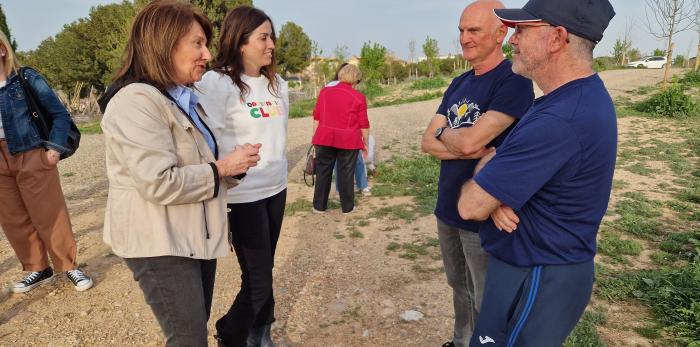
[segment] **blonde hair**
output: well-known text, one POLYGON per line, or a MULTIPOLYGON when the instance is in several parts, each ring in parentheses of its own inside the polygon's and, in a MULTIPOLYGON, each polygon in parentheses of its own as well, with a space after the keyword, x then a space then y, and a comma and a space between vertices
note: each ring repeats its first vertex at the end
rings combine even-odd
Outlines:
POLYGON ((351 64, 347 64, 338 71, 338 80, 342 82, 353 84, 359 83, 362 78, 362 73, 360 69, 356 66, 351 64))
POLYGON ((13 70, 18 69, 21 67, 20 63, 16 56, 8 39, 4 32, 0 31, 0 44, 5 47, 7 52, 3 58, 2 56, 4 67, 4 71, 5 76, 9 76, 13 70))
POLYGON ((172 0, 159 0, 153 1, 141 10, 134 20, 126 46, 123 65, 117 72, 114 78, 115 83, 122 85, 134 82, 148 82, 160 89, 165 89, 178 85, 175 81, 175 70, 172 59, 172 53, 179 40, 188 33, 194 22, 200 24, 206 36, 208 46, 212 35, 212 27, 206 16, 196 7, 188 2, 172 0))

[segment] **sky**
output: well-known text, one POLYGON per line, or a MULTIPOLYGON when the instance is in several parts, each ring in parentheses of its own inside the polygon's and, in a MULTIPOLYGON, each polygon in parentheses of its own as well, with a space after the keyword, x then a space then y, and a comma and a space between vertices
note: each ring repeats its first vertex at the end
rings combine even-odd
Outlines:
MULTIPOLYGON (((358 55, 363 44, 368 41, 379 43, 396 55, 404 59, 409 59, 409 41, 416 41, 416 56, 422 56, 421 46, 428 35, 438 41, 441 55, 459 53, 457 26, 461 12, 468 1, 440 0, 354 0, 350 1, 330 0, 252 0, 255 6, 265 11, 272 19, 277 30, 288 20, 301 26, 310 38, 318 43, 323 55, 331 56, 337 46, 348 46, 350 55, 358 55)), ((10 29, 18 44, 18 50, 23 51, 34 49, 45 39, 59 33, 65 24, 88 16, 91 7, 121 1, 111 0, 0 0, 10 29)), ((624 36, 625 26, 631 27, 632 45, 646 55, 657 48, 666 49, 666 43, 648 33, 646 26, 646 2, 639 0, 611 0, 616 14, 594 52, 595 56, 610 55, 615 40, 624 36)), ((676 35, 674 55, 678 54, 696 56, 698 41, 698 32, 687 31, 676 35)), ((522 7, 527 0, 502 0, 506 7, 522 7)))

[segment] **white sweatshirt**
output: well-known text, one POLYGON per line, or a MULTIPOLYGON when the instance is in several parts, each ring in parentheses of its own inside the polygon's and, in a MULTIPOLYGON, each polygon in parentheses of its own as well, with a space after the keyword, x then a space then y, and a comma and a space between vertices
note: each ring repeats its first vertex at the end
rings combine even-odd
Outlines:
POLYGON ((228 190, 228 203, 253 202, 273 196, 287 187, 287 167, 286 148, 289 102, 287 82, 277 75, 277 83, 279 83, 279 97, 272 94, 268 88, 268 79, 263 75, 256 77, 242 75, 242 79, 250 88, 248 93, 242 97, 239 89, 228 76, 214 71, 206 72, 201 81, 195 84, 200 103, 209 117, 214 131, 221 134, 219 152, 220 159, 231 151, 236 145, 248 143, 252 144, 261 143, 260 160, 257 166, 250 169, 245 177, 238 186, 228 190))

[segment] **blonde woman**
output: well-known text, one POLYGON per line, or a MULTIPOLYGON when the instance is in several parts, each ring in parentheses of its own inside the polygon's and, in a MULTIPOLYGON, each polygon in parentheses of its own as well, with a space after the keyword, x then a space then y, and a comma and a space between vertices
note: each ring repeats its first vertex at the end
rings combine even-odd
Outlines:
POLYGON ((316 170, 317 180, 315 186, 313 201, 313 212, 322 213, 326 210, 331 185, 332 173, 334 165, 337 161, 338 170, 337 185, 341 202, 342 213, 351 213, 354 208, 354 174, 359 150, 366 151, 368 147, 369 135, 369 123, 367 115, 367 106, 365 96, 354 88, 361 80, 362 74, 357 66, 349 64, 340 69, 338 73, 338 84, 327 86, 321 90, 313 113, 314 121, 314 133, 312 141, 316 149, 316 170))
POLYGON ((47 112, 46 116, 54 118, 48 140, 41 140, 31 118, 29 108, 17 74, 20 65, 6 36, 0 32, 0 147, 0 224, 24 270, 29 272, 24 279, 13 284, 10 291, 17 293, 25 293, 53 278, 55 272, 65 272, 77 291, 88 290, 93 284, 92 280, 79 269, 76 260, 77 248, 57 169, 61 154, 67 151, 66 145, 70 121, 70 115, 44 78, 32 69, 25 70, 24 77, 37 96, 38 100, 47 112), (53 269, 49 263, 50 258, 53 269))

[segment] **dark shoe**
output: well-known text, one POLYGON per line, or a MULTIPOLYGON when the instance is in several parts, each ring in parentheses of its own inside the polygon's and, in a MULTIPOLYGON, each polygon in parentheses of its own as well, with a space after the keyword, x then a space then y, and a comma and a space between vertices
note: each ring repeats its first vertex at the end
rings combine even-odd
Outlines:
POLYGON ((270 324, 258 327, 253 327, 250 329, 248 337, 246 343, 246 347, 275 347, 270 335, 271 325, 270 324))
POLYGON ((454 345, 453 341, 449 341, 445 343, 441 346, 444 347, 455 347, 455 343, 454 345))
POLYGON ((73 284, 77 291, 85 291, 93 286, 93 282, 90 277, 88 277, 82 270, 75 268, 77 269, 66 271, 67 276, 73 284))
POLYGON ((14 293, 25 293, 30 291, 34 288, 43 283, 48 283, 53 277, 53 271, 51 267, 49 267, 41 271, 29 273, 24 279, 18 282, 14 283, 10 290, 14 293))

